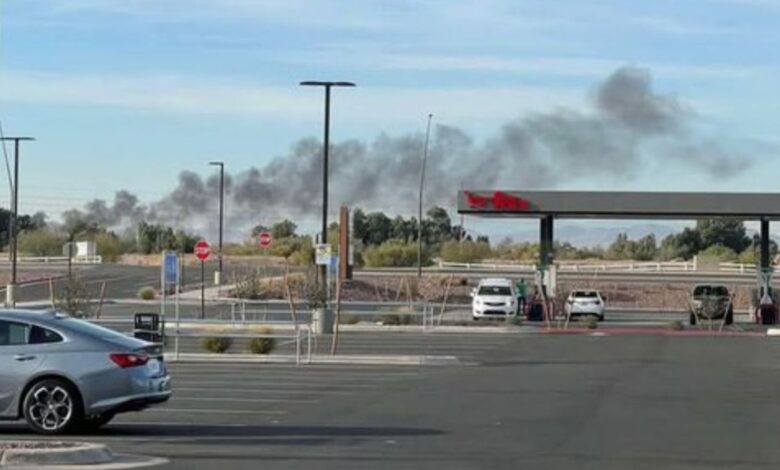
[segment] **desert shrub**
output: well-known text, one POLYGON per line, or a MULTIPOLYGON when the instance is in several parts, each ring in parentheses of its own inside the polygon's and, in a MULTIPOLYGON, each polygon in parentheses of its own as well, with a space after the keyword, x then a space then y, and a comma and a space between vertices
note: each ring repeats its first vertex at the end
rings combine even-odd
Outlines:
POLYGON ((79 318, 85 318, 92 317, 95 313, 94 309, 95 305, 93 294, 84 280, 78 276, 73 276, 70 280, 66 280, 63 287, 57 293, 56 307, 59 311, 67 313, 72 316, 79 318))
MULTIPOLYGON (((254 354, 270 354, 276 347, 276 338, 258 337, 250 340, 249 347, 250 351, 254 354)), ((254 331, 258 334, 268 335, 273 334, 272 328, 265 326, 263 326, 254 331)))
POLYGON ((492 256, 492 251, 489 244, 485 242, 476 242, 468 240, 461 242, 454 240, 444 242, 441 249, 440 256, 445 261, 466 263, 477 262, 481 261, 492 256))
POLYGON ((113 263, 118 261, 123 253, 125 248, 122 242, 114 233, 100 233, 95 236, 95 242, 97 254, 101 256, 103 262, 113 263))
POLYGON ((143 300, 153 300, 155 297, 155 290, 153 287, 148 286, 141 288, 138 292, 138 297, 143 300))
POLYGON ((254 270, 244 275, 234 277, 233 282, 235 286, 232 292, 235 297, 243 299, 257 300, 267 298, 268 294, 268 284, 260 271, 254 270))
POLYGON ((412 324, 412 316, 408 314, 387 314, 382 317, 381 321, 382 325, 408 325, 412 324))
POLYGON ((715 259, 722 262, 734 262, 738 261, 739 257, 735 251, 730 248, 726 247, 722 245, 713 245, 708 247, 704 250, 699 252, 698 255, 701 258, 710 258, 715 259))
POLYGON ((352 325, 356 324, 360 322, 360 317, 357 315, 340 315, 339 323, 341 324, 352 325))
MULTIPOLYGON (((366 265, 370 267, 396 267, 415 266, 417 263, 417 244, 412 242, 405 242, 397 240, 391 240, 380 244, 382 245, 368 247, 363 253, 363 259, 366 265)), ((424 251, 423 256, 423 264, 428 264, 428 257, 424 251)))
POLYGON ((31 256, 63 256, 63 247, 66 241, 65 237, 49 230, 42 229, 40 230, 24 231, 19 234, 18 245, 18 251, 31 256))
POLYGON ((592 316, 587 316, 585 319, 585 324, 586 328, 591 329, 597 329, 598 327, 598 320, 596 317, 592 316))
POLYGON ((202 346, 210 352, 215 353, 223 353, 227 351, 232 345, 232 339, 227 337, 207 337, 202 339, 202 346))

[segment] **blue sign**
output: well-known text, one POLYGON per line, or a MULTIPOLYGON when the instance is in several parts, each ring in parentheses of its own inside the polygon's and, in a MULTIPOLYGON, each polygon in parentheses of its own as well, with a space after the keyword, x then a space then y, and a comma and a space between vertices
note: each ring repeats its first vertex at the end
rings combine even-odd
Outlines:
POLYGON ((178 256, 176 252, 169 252, 164 253, 164 282, 167 284, 176 284, 177 280, 178 262, 178 256))
POLYGON ((339 256, 335 255, 334 255, 330 257, 330 259, 329 270, 330 274, 334 275, 337 273, 338 269, 339 260, 339 256))

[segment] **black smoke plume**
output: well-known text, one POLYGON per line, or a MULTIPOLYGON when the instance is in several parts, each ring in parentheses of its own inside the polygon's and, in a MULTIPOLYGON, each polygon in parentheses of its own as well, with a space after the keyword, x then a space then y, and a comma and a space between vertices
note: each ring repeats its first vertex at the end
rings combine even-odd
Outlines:
MULTIPOLYGON (((653 91, 649 70, 624 66, 613 73, 593 91, 591 110, 559 109, 553 112, 529 114, 505 124, 495 136, 482 143, 475 143, 464 130, 439 124, 433 133, 426 173, 426 206, 437 204, 452 209, 456 191, 463 181, 471 188, 555 188, 583 181, 608 183, 617 178, 630 179, 643 169, 643 155, 655 146, 665 150, 652 155, 671 164, 686 165, 715 178, 725 178, 745 168, 750 162, 710 141, 703 140, 693 131, 697 117, 673 97, 653 91)), ((372 143, 350 140, 332 146, 330 176, 331 208, 334 212, 339 204, 399 213, 413 213, 416 207, 424 136, 416 134, 395 137, 380 134, 372 143)), ((276 158, 262 168, 253 168, 226 177, 227 210, 229 225, 245 228, 261 221, 266 222, 283 217, 299 219, 319 214, 321 201, 322 146, 319 140, 308 138, 295 143, 289 155, 276 158)), ((136 223, 141 220, 160 221, 192 229, 214 224, 204 222, 204 213, 212 220, 218 200, 218 179, 214 174, 205 179, 190 170, 179 174, 178 184, 168 196, 147 206, 139 205, 138 198, 126 191, 119 191, 112 205, 100 200, 91 201, 83 211, 69 211, 69 217, 77 216, 108 226, 136 223)))

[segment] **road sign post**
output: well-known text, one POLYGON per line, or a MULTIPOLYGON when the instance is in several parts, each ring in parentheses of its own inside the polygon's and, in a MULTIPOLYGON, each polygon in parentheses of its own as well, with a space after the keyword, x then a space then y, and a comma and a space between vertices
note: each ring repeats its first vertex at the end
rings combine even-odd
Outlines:
POLYGON ((201 319, 205 319, 205 262, 209 257, 211 253, 210 246, 204 239, 196 243, 194 249, 194 253, 201 263, 201 319))

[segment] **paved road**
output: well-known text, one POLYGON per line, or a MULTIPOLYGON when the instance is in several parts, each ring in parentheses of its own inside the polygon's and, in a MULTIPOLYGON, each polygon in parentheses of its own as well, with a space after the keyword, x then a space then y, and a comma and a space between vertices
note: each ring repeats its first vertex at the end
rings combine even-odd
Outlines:
MULTIPOLYGON (((101 265, 74 265, 73 273, 81 278, 92 290, 96 299, 102 283, 106 283, 105 298, 136 298, 139 290, 144 287, 150 286, 158 288, 160 284, 160 266, 134 266, 111 264, 101 265)), ((270 276, 282 275, 283 267, 267 267, 248 262, 234 262, 227 266, 223 278, 227 283, 234 275, 258 269, 270 276)), ((30 301, 47 300, 50 296, 49 285, 47 281, 22 284, 18 290, 19 301, 30 301)), ((19 268, 30 277, 63 277, 67 275, 67 268, 61 265, 53 265, 44 269, 39 266, 23 266, 19 268)), ((199 266, 186 266, 182 273, 182 284, 191 288, 199 288, 201 281, 201 272, 199 266)), ((208 286, 213 285, 214 273, 218 265, 216 261, 210 261, 205 264, 205 278, 208 286)), ((55 284, 55 290, 62 290, 64 283, 58 280, 55 284)), ((10 270, 8 266, 0 266, 0 274, 10 270)))
MULTIPOLYGON (((159 285, 160 279, 159 267, 104 264, 95 266, 74 265, 74 270, 94 291, 96 297, 102 283, 106 282, 106 298, 135 298, 142 287, 159 285)), ((559 273, 559 281, 570 282, 599 280, 609 282, 632 283, 721 282, 729 285, 756 285, 756 274, 720 273, 646 273, 637 272, 615 273, 568 273, 559 273)), ((20 267, 20 279, 26 279, 66 275, 66 267, 62 265, 49 265, 43 266, 25 265, 20 267)), ((18 293, 20 301, 45 300, 49 298, 49 285, 46 281, 19 286, 18 293)), ((447 275, 452 274, 476 279, 491 276, 517 276, 519 272, 491 271, 468 271, 431 269, 425 271, 425 275, 447 275)), ((355 271, 357 279, 375 276, 413 275, 413 270, 403 269, 364 269, 355 271)), ((224 278, 228 282, 233 274, 246 272, 260 267, 257 263, 243 261, 227 263, 224 278)), ((184 271, 184 284, 194 288, 201 284, 200 270, 197 266, 189 266, 184 271)), ((209 285, 213 280, 213 274, 217 265, 215 261, 206 262, 206 278, 209 285)), ((269 267, 265 269, 268 275, 281 275, 282 268, 269 267)), ((7 274, 10 270, 9 265, 0 265, 0 275, 7 274)), ((59 290, 63 287, 58 282, 54 287, 59 290)), ((780 276, 774 280, 780 287, 780 276)))
MULTIPOLYGON (((776 397, 780 384, 780 343, 767 337, 561 336, 519 336, 498 348, 482 354, 482 367, 429 368, 172 364, 176 396, 166 407, 122 416, 96 436, 78 436, 73 439, 107 442, 117 451, 168 457, 171 469, 425 469, 709 469, 713 468, 770 469, 780 466, 780 449, 775 442, 780 429, 780 409, 776 397)), ((1 425, 0 436, 6 438, 31 438, 21 425, 1 425)))

